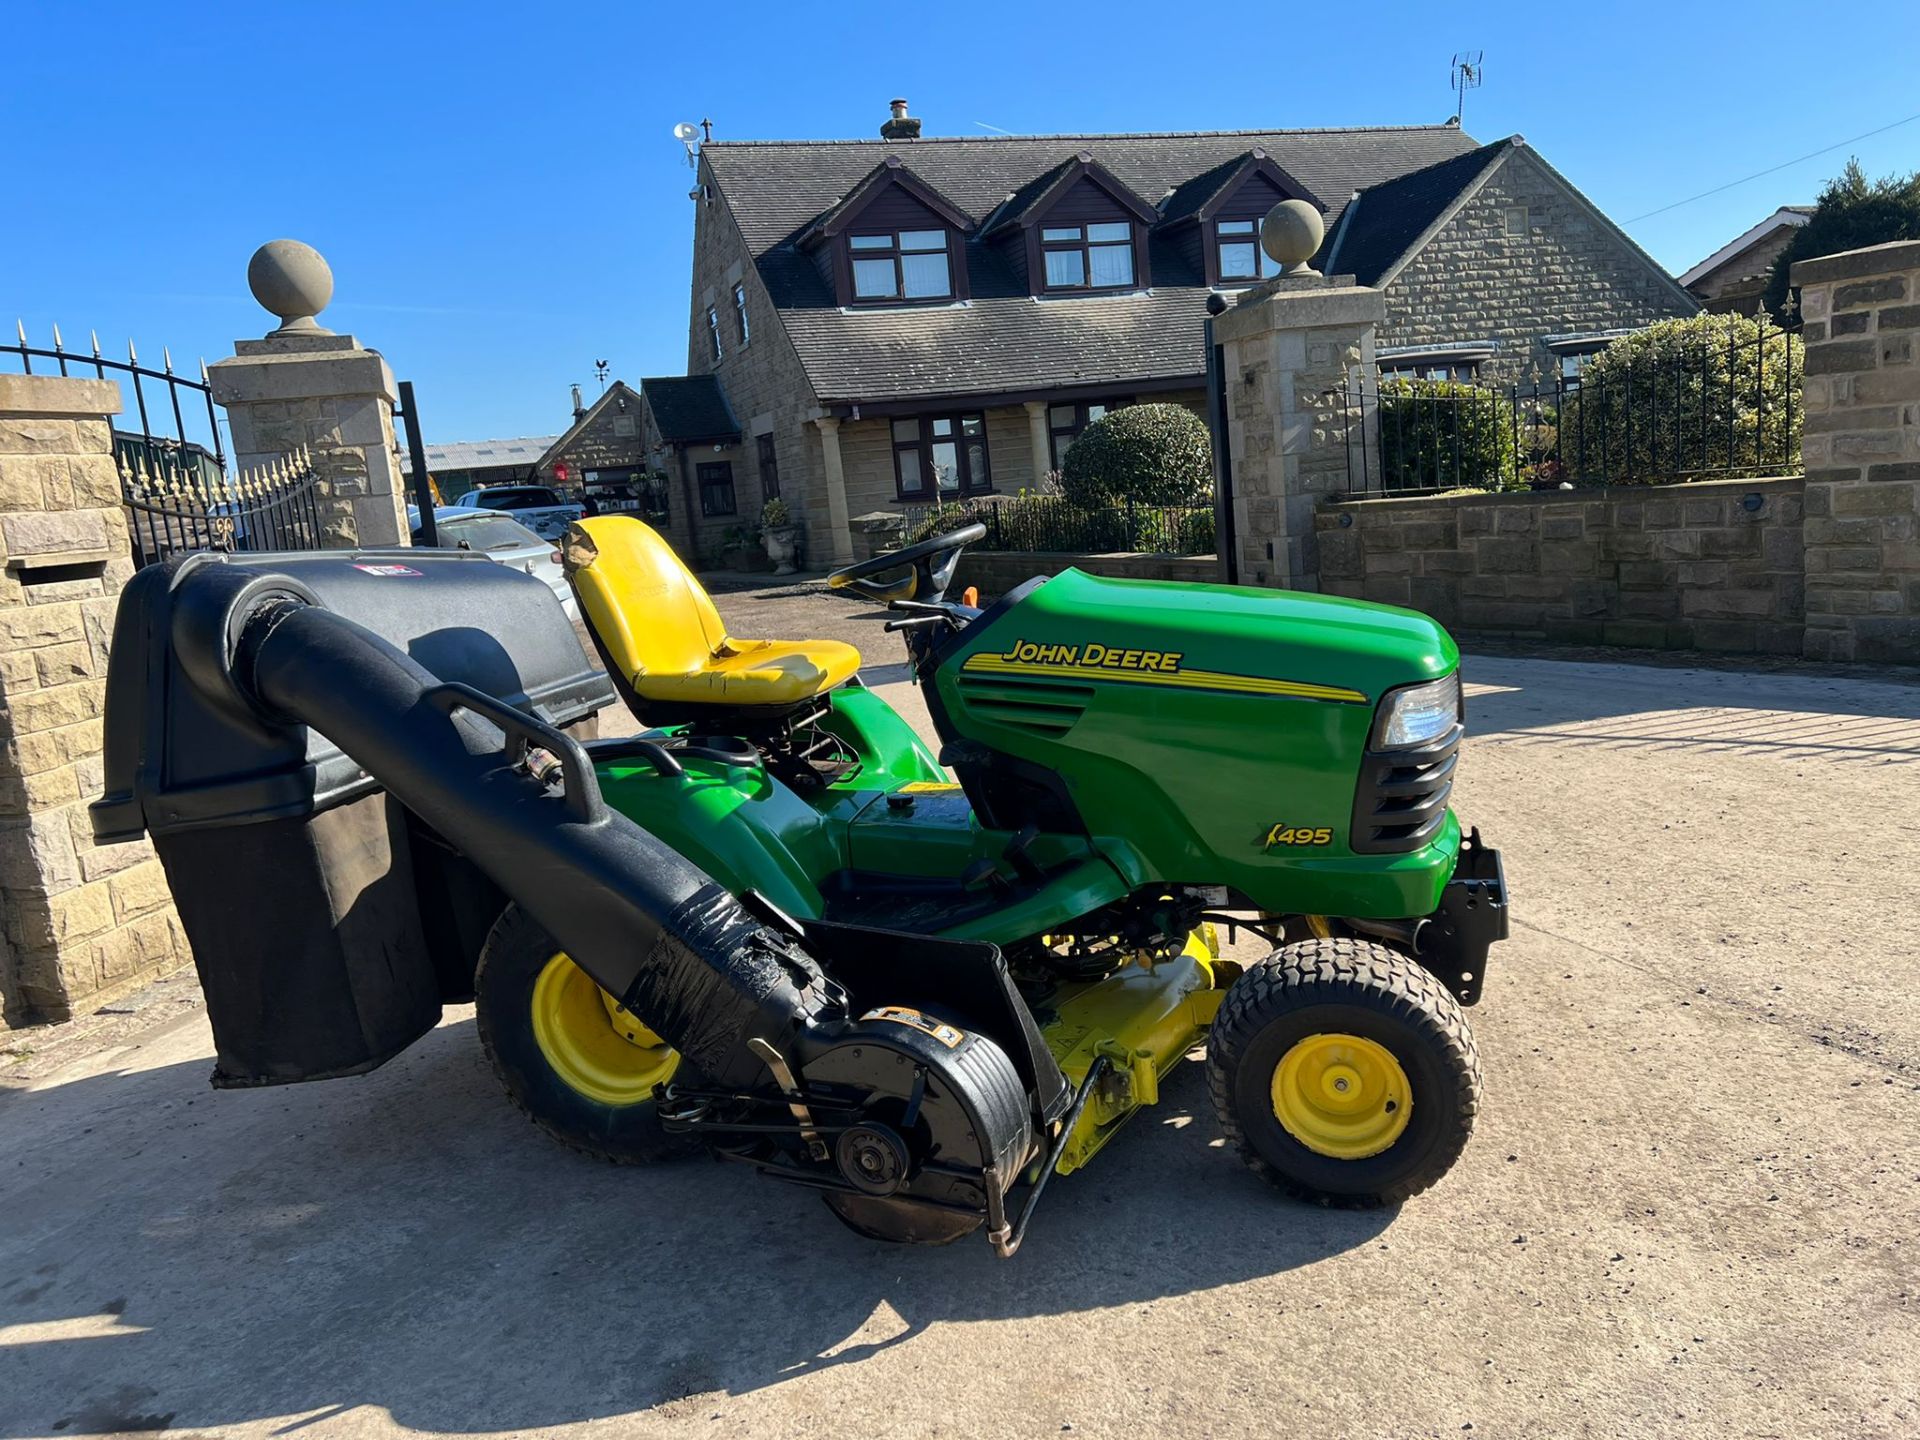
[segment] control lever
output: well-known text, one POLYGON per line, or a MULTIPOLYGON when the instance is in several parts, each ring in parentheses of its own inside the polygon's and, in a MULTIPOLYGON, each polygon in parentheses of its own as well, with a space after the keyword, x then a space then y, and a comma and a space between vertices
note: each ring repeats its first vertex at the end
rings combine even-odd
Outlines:
POLYGON ((1018 874, 1031 881, 1041 881, 1044 873, 1041 866, 1028 853, 1040 834, 1037 825, 1029 823, 1020 830, 1004 850, 1003 857, 1018 874))

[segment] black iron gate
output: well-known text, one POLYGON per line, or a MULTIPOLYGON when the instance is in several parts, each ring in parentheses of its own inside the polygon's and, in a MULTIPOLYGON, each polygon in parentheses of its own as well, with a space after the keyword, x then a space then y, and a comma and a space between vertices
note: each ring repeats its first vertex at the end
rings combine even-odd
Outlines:
POLYGON ((260 466, 237 470, 229 466, 206 365, 200 362, 198 379, 177 373, 166 348, 159 370, 141 363, 131 340, 126 361, 105 357, 94 331, 89 354, 68 350, 56 325, 51 348, 30 345, 23 322, 17 322, 18 343, 0 346, 0 353, 18 357, 24 374, 34 375, 36 359, 46 372, 69 377, 92 369, 95 379, 115 378, 131 396, 139 430, 114 429, 112 440, 128 515, 133 562, 139 567, 193 550, 266 551, 317 548, 323 540, 318 483, 311 456, 305 449, 260 466))
POLYGON ((415 528, 422 546, 438 545, 436 511, 433 482, 427 467, 416 398, 412 382, 401 381, 396 385, 400 404, 393 417, 402 422, 407 450, 413 504, 418 516, 415 528))
POLYGON ((192 551, 252 552, 320 549, 322 531, 317 479, 309 452, 304 449, 261 466, 208 476, 197 469, 149 465, 142 456, 121 464, 122 492, 128 515, 134 562, 139 567, 192 551))

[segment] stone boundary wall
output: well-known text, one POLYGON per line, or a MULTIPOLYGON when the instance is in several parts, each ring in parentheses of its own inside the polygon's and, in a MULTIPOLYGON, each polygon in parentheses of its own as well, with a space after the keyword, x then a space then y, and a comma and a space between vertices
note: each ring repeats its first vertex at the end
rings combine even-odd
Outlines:
POLYGON ((1335 501, 1317 512, 1321 590, 1425 611, 1459 634, 1568 643, 1778 654, 1800 654, 1805 627, 1803 481, 1793 477, 1704 481, 1670 486, 1335 501))
POLYGON ((189 953, 159 862, 148 842, 95 847, 87 807, 102 788, 102 715, 107 657, 118 594, 133 570, 108 417, 122 409, 119 388, 110 380, 0 375, 0 696, 0 1025, 64 1019, 107 1002, 187 962, 189 953))
POLYGON ((1214 556, 1180 556, 1142 553, 1076 554, 1060 552, 995 552, 970 549, 963 555, 949 593, 956 594, 968 585, 977 586, 983 599, 995 597, 1036 576, 1052 577, 1069 568, 1114 578, 1216 582, 1220 577, 1219 560, 1214 556))

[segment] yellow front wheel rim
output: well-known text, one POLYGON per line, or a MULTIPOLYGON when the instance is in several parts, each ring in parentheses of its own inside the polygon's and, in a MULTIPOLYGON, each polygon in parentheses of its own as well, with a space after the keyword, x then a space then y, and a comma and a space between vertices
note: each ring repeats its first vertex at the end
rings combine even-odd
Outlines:
POLYGON ((1273 1113, 1285 1130, 1310 1151, 1336 1159, 1359 1160, 1384 1152, 1400 1138, 1409 1123, 1412 1106, 1411 1085, 1403 1068, 1390 1051, 1373 1040, 1350 1034, 1311 1035, 1292 1045, 1275 1068, 1271 1082, 1273 1113))
POLYGON ((552 955, 535 980, 531 1002, 533 1036, 545 1059, 562 1082, 582 1096, 607 1106, 622 1107, 651 1101, 655 1087, 669 1080, 678 1068, 680 1056, 641 1021, 623 1008, 562 952, 552 955))

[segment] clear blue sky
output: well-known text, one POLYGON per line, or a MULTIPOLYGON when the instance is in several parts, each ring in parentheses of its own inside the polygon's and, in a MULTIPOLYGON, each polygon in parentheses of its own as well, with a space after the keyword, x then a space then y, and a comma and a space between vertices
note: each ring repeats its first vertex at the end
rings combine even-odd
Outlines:
MULTIPOLYGON (((1672 270, 1685 268, 1784 203, 1809 201, 1850 152, 1842 149, 1645 221, 1632 217, 1919 111, 1920 5, 1881 6, 1868 37, 1851 16, 1839 41, 1810 37, 1821 10, 1803 3, 1360 6, 1350 31, 1286 5, 1044 4, 829 7, 743 3, 459 4, 63 4, 0 0, 0 159, 9 195, 29 198, 0 221, 0 325, 20 316, 38 341, 59 321, 70 343, 97 327, 104 342, 213 361, 268 325, 244 287, 245 260, 260 241, 290 235, 318 246, 336 271, 336 300, 322 320, 385 352, 398 376, 416 381, 429 442, 547 433, 565 426, 569 382, 595 392, 591 362, 604 356, 625 379, 684 370, 692 219, 689 172, 670 127, 711 116, 718 139, 872 136, 892 95, 906 95, 931 134, 1038 133, 1440 122, 1451 112, 1447 62, 1459 48, 1485 50, 1485 86, 1467 97, 1466 130, 1486 142, 1518 131, 1672 270), (1232 30, 1211 36, 1200 26, 1224 16, 1232 30)), ((1871 174, 1920 169, 1920 121, 1851 146, 1871 174)))

